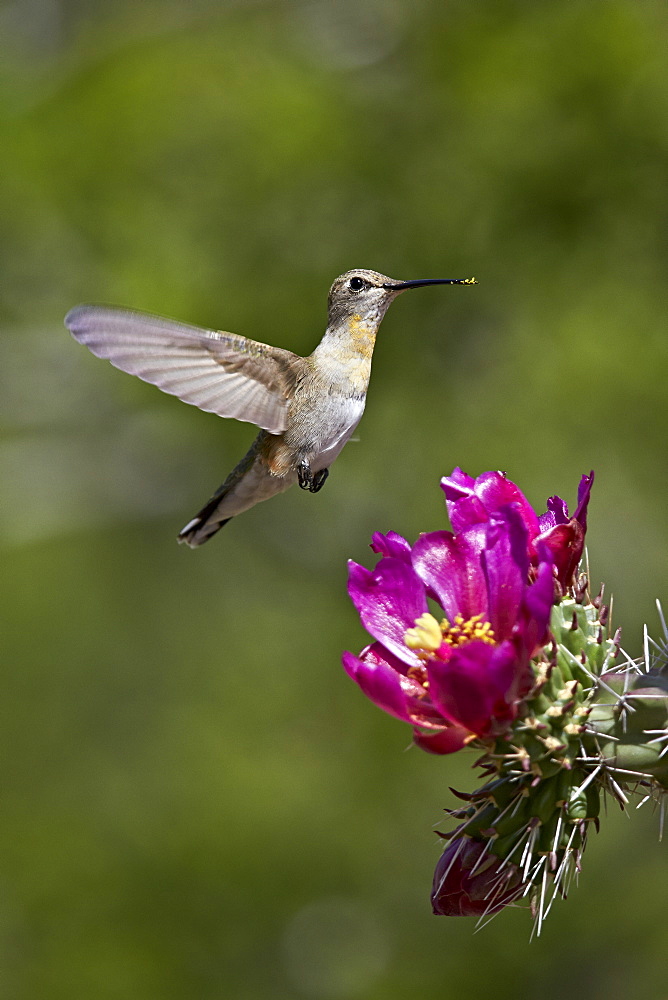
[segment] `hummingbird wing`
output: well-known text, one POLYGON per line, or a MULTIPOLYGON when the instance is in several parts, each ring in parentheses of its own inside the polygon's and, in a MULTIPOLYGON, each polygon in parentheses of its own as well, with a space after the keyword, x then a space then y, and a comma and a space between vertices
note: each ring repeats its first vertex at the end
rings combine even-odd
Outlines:
POLYGON ((88 347, 95 356, 107 359, 114 365, 205 411, 255 424, 274 435, 285 431, 287 406, 296 382, 299 356, 231 333, 212 331, 145 313, 105 306, 79 305, 65 316, 65 324, 76 340, 88 347))

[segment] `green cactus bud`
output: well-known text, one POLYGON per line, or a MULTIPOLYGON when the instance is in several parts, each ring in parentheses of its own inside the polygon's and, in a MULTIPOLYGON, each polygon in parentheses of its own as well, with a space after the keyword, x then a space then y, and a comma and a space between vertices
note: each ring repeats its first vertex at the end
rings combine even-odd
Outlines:
POLYGON ((568 800, 566 804, 566 816, 570 822, 575 822, 583 820, 587 818, 588 810, 588 803, 586 790, 579 787, 573 787, 570 792, 568 800))

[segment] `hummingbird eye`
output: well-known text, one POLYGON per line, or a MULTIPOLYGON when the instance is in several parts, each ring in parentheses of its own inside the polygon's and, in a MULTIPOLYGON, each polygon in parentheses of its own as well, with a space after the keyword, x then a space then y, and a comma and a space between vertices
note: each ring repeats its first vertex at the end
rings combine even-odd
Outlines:
POLYGON ((349 288, 354 291, 359 291, 366 286, 364 280, 358 277, 352 277, 349 281, 349 288))

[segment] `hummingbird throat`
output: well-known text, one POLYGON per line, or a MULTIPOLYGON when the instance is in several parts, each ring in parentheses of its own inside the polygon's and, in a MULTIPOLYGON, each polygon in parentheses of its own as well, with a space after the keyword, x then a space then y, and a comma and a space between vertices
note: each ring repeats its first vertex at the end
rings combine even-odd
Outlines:
POLYGON ((378 323, 367 319, 358 314, 354 314, 348 321, 348 330, 351 342, 354 352, 365 358, 370 360, 372 356, 375 344, 378 327, 378 323))

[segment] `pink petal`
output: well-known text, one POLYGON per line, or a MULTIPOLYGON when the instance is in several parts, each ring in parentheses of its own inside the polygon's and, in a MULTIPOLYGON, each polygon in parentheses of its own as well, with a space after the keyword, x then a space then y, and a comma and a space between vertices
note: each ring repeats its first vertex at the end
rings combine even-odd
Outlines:
POLYGON ((431 733, 425 733, 416 729, 413 738, 415 745, 432 754, 444 755, 456 752, 464 747, 474 734, 460 726, 453 725, 447 728, 431 733))
POLYGON ((501 473, 495 472, 487 472, 478 477, 476 481, 475 493, 479 497, 488 513, 498 512, 503 507, 511 503, 517 506, 531 540, 539 531, 538 518, 533 508, 519 488, 509 479, 501 473))
POLYGON ((359 686, 365 695, 379 707, 390 714, 406 722, 412 721, 407 706, 407 701, 401 682, 401 674, 392 662, 393 658, 378 643, 363 652, 360 658, 348 652, 343 652, 342 661, 346 672, 359 686))
POLYGON ((360 615, 362 623, 366 630, 404 663, 410 665, 419 665, 420 661, 416 653, 405 646, 404 637, 406 630, 413 627, 417 618, 427 611, 427 603, 424 586, 410 564, 396 558, 382 558, 374 570, 368 570, 350 560, 348 588, 350 596, 360 615))
POLYGON ((519 513, 514 505, 505 508, 502 512, 490 515, 482 561, 486 580, 488 616, 497 641, 509 638, 515 625, 525 586, 529 565, 527 550, 527 533, 519 513))
POLYGON ((435 706, 451 721, 479 735, 485 735, 512 721, 516 714, 514 700, 520 665, 513 644, 507 641, 496 647, 478 640, 474 640, 455 649, 447 664, 432 659, 427 665, 430 697, 435 706))
POLYGON ((483 548, 486 525, 480 525, 458 535, 445 531, 426 533, 420 536, 413 547, 412 554, 413 565, 420 578, 435 595, 443 608, 447 618, 452 622, 458 613, 467 619, 477 614, 487 614, 487 589, 479 552, 483 548))
POLYGON ((371 547, 374 552, 382 556, 398 558, 410 562, 411 547, 407 540, 395 532, 391 531, 386 534, 378 532, 374 533, 372 537, 371 547))

